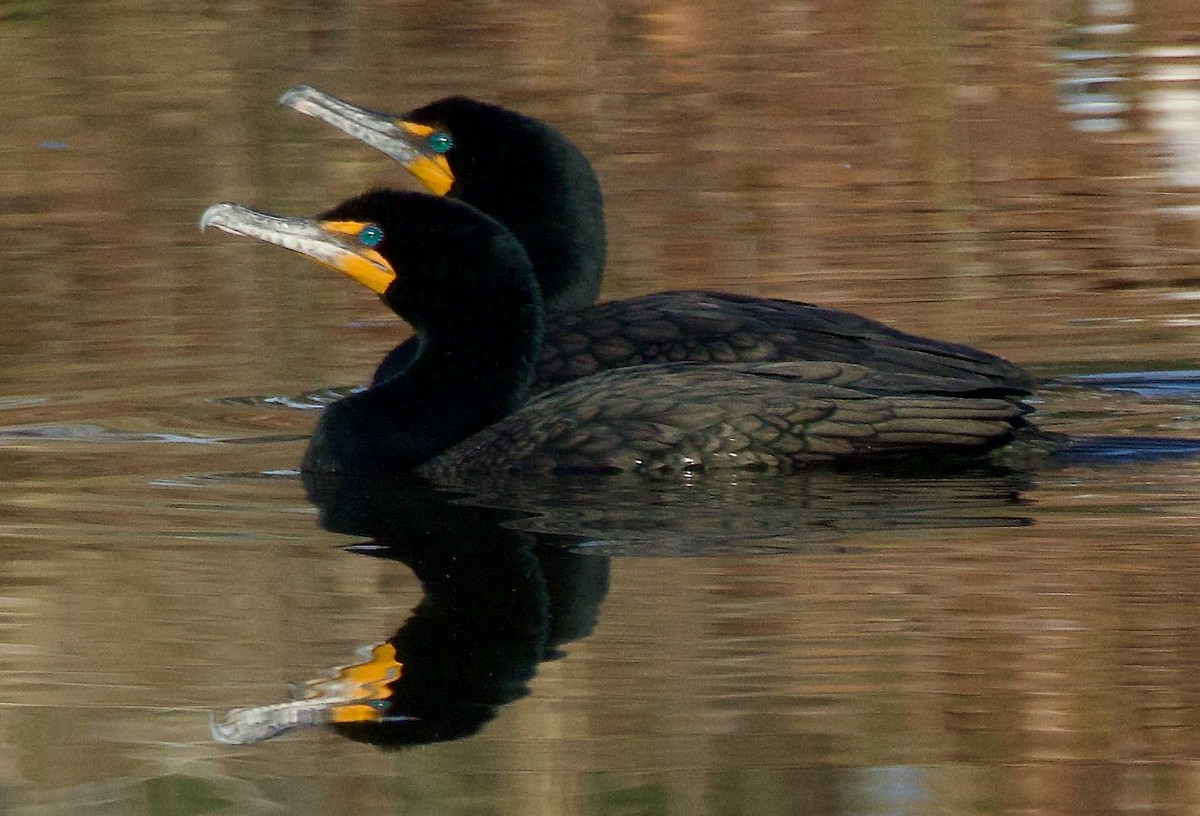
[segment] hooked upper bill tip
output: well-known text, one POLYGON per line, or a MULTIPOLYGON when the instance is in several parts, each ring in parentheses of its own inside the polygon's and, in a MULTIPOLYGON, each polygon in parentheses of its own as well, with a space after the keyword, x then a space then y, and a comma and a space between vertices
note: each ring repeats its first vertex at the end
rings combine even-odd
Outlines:
POLYGON ((226 202, 210 205, 202 214, 199 220, 199 231, 204 232, 223 212, 227 211, 230 205, 226 202))
POLYGON ((278 99, 278 103, 282 105, 290 105, 302 99, 315 91, 313 87, 309 85, 298 85, 290 88, 283 92, 278 99))
POLYGON ((208 227, 213 226, 224 229, 228 224, 228 216, 241 212, 246 210, 241 205, 231 202, 221 202, 209 206, 202 214, 199 221, 199 232, 204 232, 208 227))

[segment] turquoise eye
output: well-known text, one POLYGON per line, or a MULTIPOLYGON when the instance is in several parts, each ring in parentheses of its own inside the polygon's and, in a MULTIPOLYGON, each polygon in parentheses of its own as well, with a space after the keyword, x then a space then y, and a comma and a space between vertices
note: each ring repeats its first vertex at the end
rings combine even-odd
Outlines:
POLYGON ((444 154, 454 147, 453 140, 449 133, 442 131, 437 131, 429 135, 428 140, 430 147, 435 153, 444 154))
POLYGON ((367 247, 374 247, 379 245, 384 238, 382 229, 374 225, 367 225, 360 230, 358 234, 358 239, 361 244, 367 247))

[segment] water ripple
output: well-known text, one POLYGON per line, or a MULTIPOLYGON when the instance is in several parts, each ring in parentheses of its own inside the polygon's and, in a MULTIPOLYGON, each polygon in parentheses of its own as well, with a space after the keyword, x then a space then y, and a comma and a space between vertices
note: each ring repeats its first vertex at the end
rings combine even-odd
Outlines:
POLYGON ((207 445, 220 444, 254 444, 266 442, 289 442, 308 438, 302 434, 269 434, 250 437, 227 437, 163 432, 123 431, 92 423, 66 423, 56 424, 0 427, 0 443, 34 440, 135 443, 158 443, 207 445))
POLYGON ((1200 370, 1172 370, 1168 371, 1137 371, 1071 375, 1058 378, 1058 382, 1106 391, 1135 394, 1144 397, 1162 397, 1195 399, 1200 398, 1200 370))
POLYGON ((218 402, 228 404, 258 406, 268 405, 298 410, 321 410, 334 402, 352 394, 365 390, 364 386, 356 385, 354 386, 336 386, 308 391, 295 395, 257 395, 237 396, 221 398, 218 402))

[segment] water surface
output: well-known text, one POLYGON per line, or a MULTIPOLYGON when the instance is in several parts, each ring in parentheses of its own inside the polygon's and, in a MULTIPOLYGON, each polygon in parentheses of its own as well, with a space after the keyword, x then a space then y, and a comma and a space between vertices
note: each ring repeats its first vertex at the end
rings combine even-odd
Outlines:
MULTIPOLYGON (((294 470, 322 402, 361 382, 407 330, 366 292, 286 253, 195 231, 199 212, 218 199, 307 214, 375 184, 411 185, 385 158, 273 103, 285 87, 306 82, 372 107, 400 111, 453 92, 484 97, 553 121, 593 157, 607 195, 611 254, 605 298, 684 286, 795 298, 862 312, 909 330, 988 348, 1054 379, 1036 400, 1042 425, 1066 433, 1199 438, 1200 246, 1200 10, 1183 0, 1019 6, 981 3, 633 3, 215 2, 180 6, 23 0, 0 11, 0 83, 7 127, 0 129, 0 535, 0 811, 12 814, 354 812, 607 814, 1190 813, 1198 807, 1200 460, 1113 452, 1029 472, 899 480, 852 475, 510 487, 483 498, 533 514, 424 505, 429 557, 463 547, 461 583, 516 574, 510 608, 483 590, 409 620, 423 593, 408 552, 342 550, 381 537, 381 530, 339 526, 309 501, 294 470), (327 728, 301 729, 243 747, 213 742, 209 714, 285 701, 289 683, 325 677, 372 643, 405 642, 442 692, 466 676, 461 654, 429 648, 474 637, 486 671, 475 733, 397 752, 327 728), (415 638, 411 621, 460 638, 415 638)), ((384 513, 383 533, 399 537, 417 514, 384 513)))

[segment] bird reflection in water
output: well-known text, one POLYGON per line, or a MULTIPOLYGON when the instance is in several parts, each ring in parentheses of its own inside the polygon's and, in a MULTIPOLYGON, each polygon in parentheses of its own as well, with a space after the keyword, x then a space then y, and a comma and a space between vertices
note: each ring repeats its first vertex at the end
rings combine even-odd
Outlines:
POLYGON ((290 702, 233 710, 212 723, 213 738, 219 742, 239 744, 261 741, 301 726, 329 725, 348 738, 389 746, 415 745, 461 738, 475 733, 496 715, 498 707, 524 697, 541 661, 563 657, 562 644, 590 635, 608 587, 609 558, 564 548, 561 537, 514 530, 505 524, 522 513, 454 504, 452 495, 417 484, 371 484, 328 477, 308 478, 309 497, 320 509, 322 526, 329 531, 367 537, 371 540, 346 548, 350 551, 395 560, 410 568, 420 581, 425 596, 405 623, 389 640, 364 650, 363 661, 334 670, 330 676, 295 685, 290 702))
POLYGON ((590 635, 608 588, 611 556, 707 556, 728 554, 855 555, 863 548, 846 546, 846 535, 878 530, 1023 526, 1029 522, 1021 513, 1024 478, 1009 472, 976 471, 923 478, 821 471, 757 480, 719 478, 658 482, 649 493, 644 479, 501 481, 470 494, 450 492, 417 482, 384 481, 309 474, 305 478, 309 498, 318 508, 323 529, 364 538, 347 551, 399 561, 419 578, 424 596, 407 621, 386 641, 362 650, 362 660, 293 687, 291 701, 237 709, 213 721, 212 734, 218 742, 242 744, 264 740, 300 727, 325 725, 352 739, 396 747, 463 738, 478 732, 504 705, 526 696, 540 662, 564 657, 563 646, 590 635))

